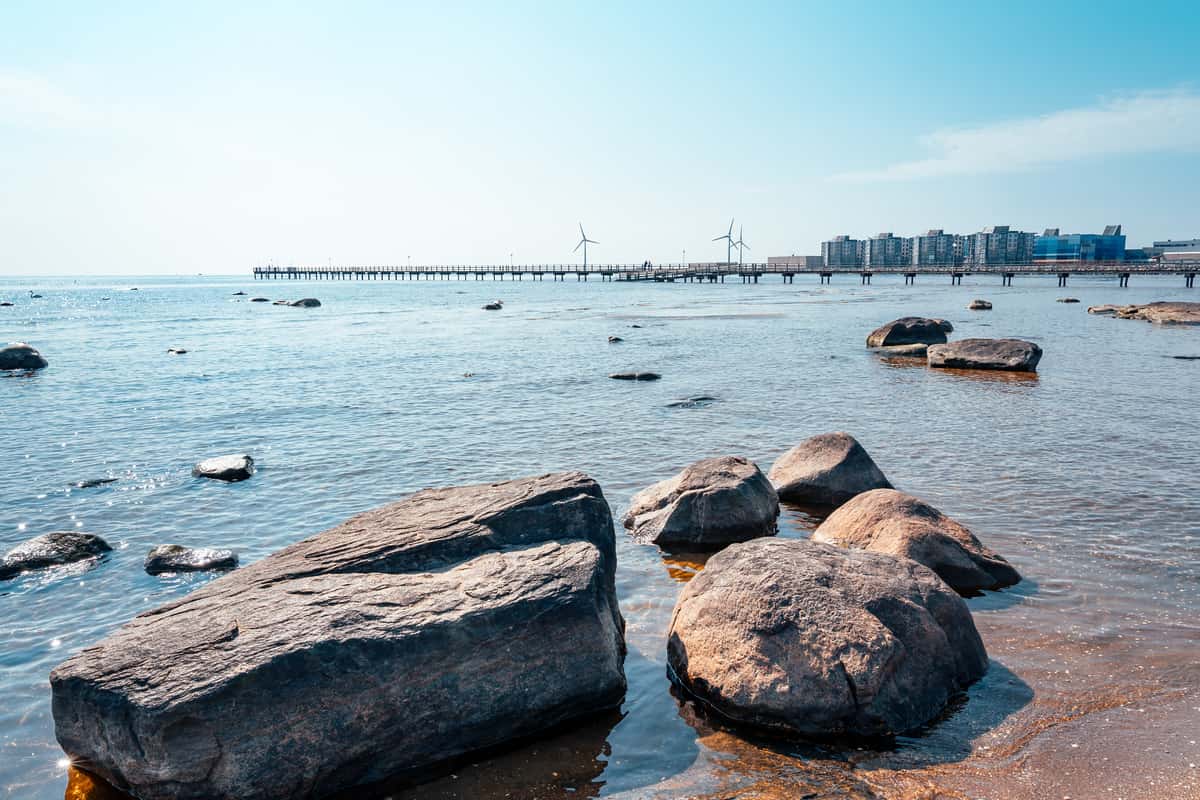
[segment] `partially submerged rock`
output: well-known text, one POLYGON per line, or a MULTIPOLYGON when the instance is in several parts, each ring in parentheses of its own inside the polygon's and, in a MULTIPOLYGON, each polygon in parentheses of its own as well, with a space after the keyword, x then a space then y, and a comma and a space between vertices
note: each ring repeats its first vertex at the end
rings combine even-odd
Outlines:
POLYGON ((35 370, 45 368, 49 364, 38 350, 25 343, 16 342, 0 348, 0 371, 21 370, 35 370))
POLYGON ((74 484, 76 488, 83 489, 94 488, 112 483, 117 481, 117 478, 100 478, 96 479, 88 479, 79 481, 74 484))
POLYGON ((183 348, 173 347, 167 350, 167 354, 171 354, 180 355, 185 354, 189 351, 183 348))
POLYGON ((996 339, 975 338, 958 340, 929 348, 927 354, 929 367, 1034 372, 1042 355, 1042 349, 1036 343, 1015 339, 996 339))
POLYGON ((490 302, 481 307, 485 310, 493 311, 496 310, 502 310, 503 304, 500 301, 490 302))
POLYGON ((891 484, 866 451, 853 436, 843 432, 835 432, 810 437, 779 457, 769 471, 769 478, 783 500, 816 505, 837 506, 863 492, 880 488, 893 488, 891 484))
POLYGON ((964 601, 933 572, 911 560, 862 551, 846 550, 804 540, 765 538, 731 546, 710 559, 704 569, 685 586, 676 605, 669 632, 668 659, 670 675, 692 695, 730 721, 782 733, 813 737, 853 736, 882 737, 909 731, 939 715, 949 699, 987 672, 987 654, 964 601))
POLYGON ((655 381, 661 378, 660 374, 652 372, 622 372, 609 374, 609 378, 618 380, 641 381, 655 381))
POLYGON ((645 489, 634 496, 622 523, 638 541, 653 543, 667 549, 714 550, 732 543, 774 534, 780 509, 778 495, 768 480, 753 462, 741 457, 723 456, 699 461, 690 465, 679 474, 645 489))
POLYGON ((1060 303, 1071 304, 1075 304, 1080 302, 1080 300, 1076 298, 1072 297, 1067 297, 1063 298, 1058 298, 1056 302, 1060 303))
POLYGON ((945 326, 949 324, 945 320, 914 317, 904 317, 888 323, 878 328, 867 337, 867 347, 876 347, 915 344, 933 344, 947 341, 945 326))
POLYGON ((144 561, 144 568, 147 573, 154 575, 170 572, 186 572, 234 569, 238 563, 238 556, 230 549, 190 548, 174 544, 156 546, 150 550, 144 561))
POLYGON ((252 457, 246 454, 235 454, 206 459, 196 464, 192 471, 192 476, 231 482, 241 481, 249 478, 254 472, 254 461, 252 457))
POLYGON ((927 351, 928 345, 921 343, 914 344, 887 346, 876 348, 875 352, 886 357, 915 357, 924 358, 927 351))
POLYGON ((286 306, 290 305, 290 301, 283 299, 279 299, 281 300, 276 300, 271 304, 279 306, 286 306))
POLYGON ((207 584, 189 595, 143 615, 58 666, 50 675, 57 740, 72 760, 142 800, 321 797, 399 774, 421 779, 436 762, 459 758, 551 729, 586 715, 619 707, 625 692, 623 622, 614 592, 615 542, 610 509, 597 484, 578 472, 483 485, 430 490, 363 514, 207 584))
POLYGON ((11 302, 7 301, 2 301, 4 302, 0 302, 0 307, 12 307, 15 305, 11 302))
POLYGON ((699 408, 707 406, 717 401, 716 397, 702 395, 682 399, 670 402, 666 404, 668 408, 699 408))
POLYGON ((255 297, 250 299, 250 302, 255 303, 261 303, 270 302, 269 298, 261 297, 255 297))
POLYGON ((298 300, 294 301, 289 304, 292 307, 313 308, 321 306, 321 302, 317 299, 313 298, 303 298, 298 300))
POLYGON ((981 299, 975 299, 966 307, 970 310, 991 310, 993 306, 991 302, 981 299))
POLYGON ((66 564, 97 557, 112 549, 103 538, 92 534, 73 531, 60 531, 44 534, 17 545, 0 560, 0 580, 13 578, 22 572, 66 564))
POLYGON ((620 343, 624 341, 621 337, 611 335, 607 339, 608 343, 620 343))
POLYGON ((233 293, 233 296, 245 296, 246 292, 242 291, 238 291, 233 293))
POLYGON ((831 514, 811 536, 814 541, 908 558, 929 567, 958 592, 965 593, 997 589, 1020 582, 1020 575, 1007 561, 981 543, 966 527, 915 497, 890 489, 878 489, 858 495, 831 514))
POLYGON ((1105 305, 1089 307, 1087 313, 1113 315, 1123 319, 1138 319, 1160 324, 1200 325, 1200 303, 1190 302, 1155 302, 1150 304, 1136 305, 1105 305))

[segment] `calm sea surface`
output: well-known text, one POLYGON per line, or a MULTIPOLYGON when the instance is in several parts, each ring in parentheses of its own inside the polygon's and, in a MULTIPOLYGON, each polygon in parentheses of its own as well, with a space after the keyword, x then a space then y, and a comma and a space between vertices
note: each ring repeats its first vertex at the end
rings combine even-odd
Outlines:
MULTIPOLYGON (((396 798, 758 797, 1187 798, 1200 794, 1200 363, 1171 356, 1200 356, 1200 331, 1087 315, 1088 304, 1200 298, 1181 278, 1135 278, 1129 290, 1109 281, 1018 278, 1010 289, 987 277, 953 288, 945 278, 920 278, 915 288, 887 278, 863 288, 854 277, 752 285, 491 282, 259 283, 234 278, 0 279, 0 339, 29 341, 51 362, 34 377, 0 377, 0 549, 50 530, 77 529, 105 536, 116 552, 92 569, 66 568, 0 583, 0 797, 112 797, 66 764, 54 739, 47 676, 54 665, 141 612, 188 592, 209 577, 149 577, 140 564, 149 547, 163 543, 233 547, 246 564, 362 511, 425 488, 579 468, 599 481, 618 516, 634 492, 705 456, 739 453, 763 467, 803 437, 838 429, 854 433, 894 483, 963 522, 1027 576, 1015 589, 968 600, 993 661, 989 674, 934 725, 885 749, 843 749, 746 739, 714 725, 672 694, 665 676, 665 632, 681 583, 703 566, 700 559, 670 560, 618 532, 618 593, 627 624, 629 693, 620 713, 451 773, 421 787, 380 791, 396 798), (930 371, 916 361, 884 361, 864 350, 865 335, 878 324, 909 313, 949 318, 957 336, 1017 336, 1038 342, 1045 352, 1037 379, 930 371), (193 480, 189 469, 198 458, 244 451, 256 457, 259 473, 232 486, 193 480), (277 298, 318 297, 319 310, 251 304, 235 290, 277 298), (625 368, 661 372, 658 383, 612 382, 605 375, 625 368), (707 407, 668 408, 670 402, 699 394, 717 398, 707 407), (104 488, 72 489, 75 481, 116 477, 104 488), (973 296, 993 301, 992 312, 965 311, 973 296), (498 297, 505 310, 485 313, 479 306, 498 297)), ((805 537, 820 520, 799 509, 786 509, 780 535, 805 537)))

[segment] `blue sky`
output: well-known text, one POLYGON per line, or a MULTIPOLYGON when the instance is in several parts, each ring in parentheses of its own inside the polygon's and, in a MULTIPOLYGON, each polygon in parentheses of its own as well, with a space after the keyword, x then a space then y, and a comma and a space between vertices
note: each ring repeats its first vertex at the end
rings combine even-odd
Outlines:
POLYGON ((819 252, 819 241, 836 234, 915 233, 933 226, 966 233, 994 223, 1086 233, 1120 221, 1133 245, 1200 234, 1200 62, 1186 43, 1200 36, 1200 14, 1194 3, 1008 3, 986 7, 966 3, 710 4, 423 3, 253 4, 71 3, 7 1, 0 5, 0 272, 12 274, 240 272, 260 263, 447 263, 571 261, 580 220, 594 240, 591 261, 723 259, 716 237, 734 216, 744 227, 750 257, 819 252))

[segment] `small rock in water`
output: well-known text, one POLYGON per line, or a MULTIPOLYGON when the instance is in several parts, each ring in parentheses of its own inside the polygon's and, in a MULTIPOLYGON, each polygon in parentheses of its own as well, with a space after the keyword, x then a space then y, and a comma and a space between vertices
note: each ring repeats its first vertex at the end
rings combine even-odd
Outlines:
POLYGON ((868 347, 879 347, 914 344, 933 344, 947 341, 945 325, 950 325, 943 320, 914 317, 904 317, 881 326, 868 335, 866 343, 868 347))
POLYGON ((653 543, 667 549, 714 550, 732 543, 775 534, 777 518, 780 512, 778 495, 766 477, 753 462, 741 457, 726 456, 706 459, 690 465, 679 474, 645 489, 634 496, 623 523, 637 541, 653 543))
POLYGON ((167 350, 167 354, 171 354, 180 355, 185 354, 189 351, 183 348, 179 348, 173 347, 167 350))
POLYGON ((230 549, 190 548, 179 545, 169 544, 155 547, 150 550, 144 561, 144 568, 147 573, 155 575, 167 572, 183 572, 217 570, 225 570, 235 568, 238 563, 238 556, 230 549))
POLYGON ((99 556, 112 549, 100 536, 72 531, 59 531, 41 535, 18 545, 8 552, 0 561, 0 580, 10 579, 25 571, 67 564, 99 556))
POLYGON ((4 302, 0 302, 0 307, 11 307, 14 305, 12 302, 6 301, 2 301, 4 302))
POLYGON ((238 291, 234 293, 233 292, 233 296, 245 296, 246 292, 242 291, 238 291))
POLYGON ((922 343, 917 343, 913 344, 885 346, 874 350, 881 355, 887 357, 925 357, 929 345, 922 343))
POLYGON ((94 488, 118 481, 116 478, 100 478, 98 479, 91 479, 79 481, 74 484, 75 488, 83 489, 94 488))
POLYGON ((273 301, 273 305, 282 306, 286 306, 290 305, 290 301, 283 299, 279 300, 273 301))
POLYGON ((608 336, 607 343, 620 343, 624 341, 621 337, 615 336, 608 336))
POLYGON ((652 372, 622 372, 608 375, 612 379, 634 381, 655 381, 660 379, 662 375, 652 372))
POLYGON ((254 471, 254 460, 247 454, 236 454, 207 459, 195 465, 192 472, 193 476, 229 482, 241 481, 250 477, 254 471))
POLYGON ((485 310, 493 311, 502 309, 502 303, 498 301, 486 303, 482 308, 485 310))
POLYGON ((837 506, 866 491, 883 488, 894 488, 861 444, 849 433, 835 432, 810 437, 779 457, 769 470, 769 478, 783 500, 826 506, 837 506))
POLYGON ((313 308, 322 306, 321 305, 320 301, 314 298, 305 298, 292 302, 288 305, 292 307, 313 308))
POLYGON ((990 302, 982 299, 975 299, 966 307, 970 310, 991 310, 993 306, 990 302))
POLYGON ((1200 360, 1200 355, 1176 355, 1171 358, 1178 360, 1186 360, 1191 361, 1196 360, 1200 360))
POLYGON ((708 406, 717 401, 717 398, 710 396, 698 396, 687 398, 671 402, 667 404, 667 408, 696 408, 708 406))
POLYGON ((1079 303, 1080 301, 1079 299, 1071 297, 1067 297, 1065 298, 1060 298, 1055 302, 1061 303, 1065 303, 1070 304, 1075 303, 1079 303))
POLYGON ((261 297, 255 297, 251 298, 250 302, 255 303, 261 303, 270 302, 269 298, 261 297))
POLYGON ((643 326, 638 324, 633 324, 629 326, 632 328, 637 329, 643 328, 643 326))
POLYGON ((0 348, 0 371, 17 370, 35 370, 44 368, 49 365, 45 358, 34 348, 26 343, 16 342, 0 348))
POLYGON ((1043 351, 1036 343, 1015 339, 994 339, 974 338, 954 341, 929 347, 927 355, 929 367, 941 368, 974 369, 1028 372, 1035 372, 1043 351))

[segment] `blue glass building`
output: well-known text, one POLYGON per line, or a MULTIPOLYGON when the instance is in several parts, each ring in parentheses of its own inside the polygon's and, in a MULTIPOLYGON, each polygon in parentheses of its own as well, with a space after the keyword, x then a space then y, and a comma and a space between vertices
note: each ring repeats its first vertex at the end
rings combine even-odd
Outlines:
POLYGON ((1125 260, 1126 237, 1121 233, 1121 225, 1110 225, 1105 228, 1103 234, 1081 234, 1061 235, 1058 228, 1047 229, 1042 235, 1034 239, 1034 263, 1086 262, 1120 262, 1125 260))

